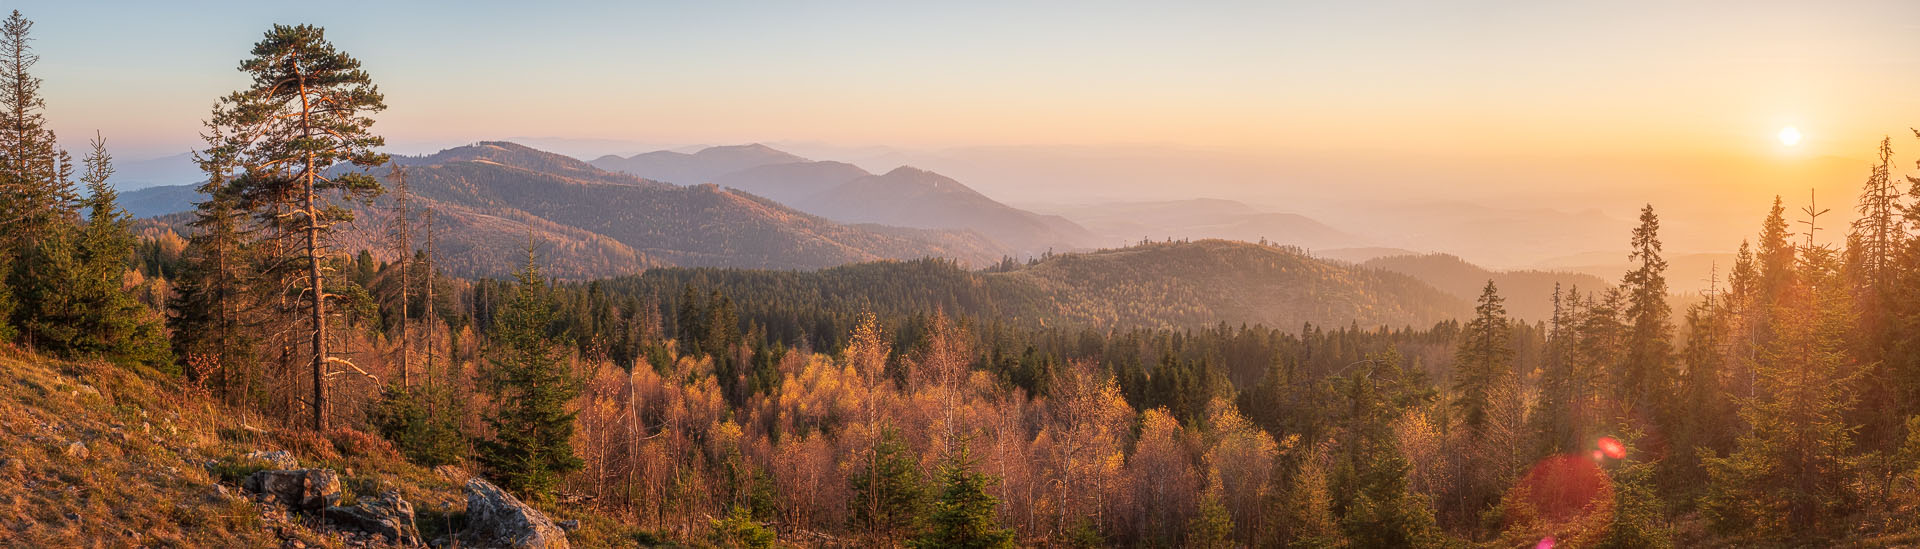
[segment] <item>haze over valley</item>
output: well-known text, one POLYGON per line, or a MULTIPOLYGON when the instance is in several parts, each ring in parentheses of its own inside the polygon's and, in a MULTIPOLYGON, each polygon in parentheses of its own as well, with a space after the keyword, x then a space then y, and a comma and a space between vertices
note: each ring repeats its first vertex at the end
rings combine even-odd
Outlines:
POLYGON ((60 2, 25 0, 0 20, 0 546, 375 548, 1437 548, 1906 547, 1920 545, 1920 145, 1920 3, 1521 3, 779 2, 60 2))

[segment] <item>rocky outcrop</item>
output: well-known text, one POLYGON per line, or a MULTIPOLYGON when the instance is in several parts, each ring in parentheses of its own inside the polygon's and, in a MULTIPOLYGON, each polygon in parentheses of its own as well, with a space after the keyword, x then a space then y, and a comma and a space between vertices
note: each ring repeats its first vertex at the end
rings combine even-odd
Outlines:
POLYGON ((327 507, 322 515, 342 527, 363 532, 400 546, 416 546, 420 544, 419 533, 414 520, 413 505, 401 498, 399 492, 390 490, 375 498, 361 498, 358 504, 350 507, 336 506, 327 507))
POLYGON ((569 545, 564 532, 542 513, 489 482, 476 478, 468 481, 465 486, 467 497, 467 529, 464 536, 473 547, 525 549, 568 549, 569 545))
POLYGON ((284 505, 296 511, 318 511, 334 505, 341 497, 341 483, 333 471, 325 469, 299 469, 295 470, 273 470, 256 472, 245 480, 243 487, 247 492, 255 494, 263 500, 284 505))
POLYGON ((299 468, 298 461, 288 452, 281 450, 274 451, 256 451, 246 454, 242 459, 266 462, 271 465, 274 470, 293 470, 299 468))

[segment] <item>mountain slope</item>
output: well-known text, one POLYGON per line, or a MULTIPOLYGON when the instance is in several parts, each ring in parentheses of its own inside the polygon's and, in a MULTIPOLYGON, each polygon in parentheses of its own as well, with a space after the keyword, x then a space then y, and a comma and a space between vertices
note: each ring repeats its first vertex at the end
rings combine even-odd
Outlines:
POLYGON ((901 167, 884 174, 861 177, 794 201, 797 208, 841 221, 923 228, 973 229, 1026 255, 1037 255, 1049 249, 1074 249, 1092 244, 1095 240, 1092 234, 1072 222, 1057 216, 1045 216, 1007 206, 942 175, 910 167, 901 167))
POLYGON ((135 218, 146 218, 193 210, 202 197, 196 189, 200 184, 170 185, 150 186, 120 193, 117 202, 135 218))
MULTIPOLYGON (((663 265, 814 269, 864 261, 943 257, 981 266, 1001 256, 1005 250, 974 233, 841 224, 800 212, 766 199, 709 185, 683 187, 601 170, 578 160, 506 142, 487 142, 395 161, 405 166, 415 208, 434 210, 443 268, 456 276, 504 276, 519 266, 530 237, 536 242, 551 275, 570 279, 614 276, 663 265)), ((348 204, 358 220, 344 227, 335 249, 351 251, 365 248, 381 255, 389 247, 390 195, 371 202, 348 204)), ((163 220, 178 224, 185 218, 176 214, 163 220)), ((374 176, 390 177, 386 169, 375 169, 374 176)))
POLYGON ((690 154, 662 151, 627 158, 603 157, 594 161, 596 166, 657 180, 686 184, 710 183, 766 197, 799 210, 845 223, 872 223, 910 228, 969 230, 988 236, 1021 256, 1037 255, 1051 249, 1078 249, 1095 244, 1097 239, 1082 227, 1061 217, 1036 214, 1000 203, 952 179, 932 172, 904 166, 878 176, 851 164, 829 161, 811 161, 760 145, 713 147, 690 154), (716 174, 729 166, 739 168, 716 174))
POLYGON ((737 189, 796 206, 814 196, 846 183, 873 175, 863 169, 851 164, 833 161, 808 161, 763 165, 718 176, 711 181, 715 184, 724 187, 737 189))
POLYGON ((1558 283, 1563 291, 1570 291, 1577 287, 1583 291, 1597 291, 1611 286, 1606 280, 1586 273, 1530 270, 1494 272, 1470 263, 1456 256, 1445 254, 1383 256, 1361 263, 1363 267, 1399 273, 1414 277, 1467 302, 1477 301, 1489 279, 1494 282, 1499 293, 1505 300, 1505 307, 1511 316, 1530 321, 1545 321, 1552 317, 1552 290, 1558 283))
MULTIPOLYGON (((673 265, 811 269, 862 261, 939 256, 978 264, 995 257, 995 249, 978 238, 959 233, 841 225, 750 195, 723 190, 711 185, 680 187, 600 170, 580 161, 508 143, 483 143, 408 161, 410 186, 416 196, 510 218, 520 214, 605 237, 650 260, 673 265)), ((515 249, 514 241, 490 243, 493 249, 515 249)), ((621 272, 586 268, 585 273, 608 275, 621 272)))
POLYGON ((709 147, 693 153, 682 153, 670 151, 655 151, 624 158, 612 155, 603 156, 592 161, 592 165, 606 171, 620 172, 648 179, 683 185, 694 185, 707 183, 716 176, 766 165, 808 161, 803 158, 759 144, 709 147))

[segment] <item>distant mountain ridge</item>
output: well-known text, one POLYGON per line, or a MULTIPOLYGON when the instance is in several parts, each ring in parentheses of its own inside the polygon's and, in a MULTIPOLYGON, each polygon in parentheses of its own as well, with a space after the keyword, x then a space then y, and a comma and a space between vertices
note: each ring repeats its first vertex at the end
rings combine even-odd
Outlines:
MULTIPOLYGON (((1000 257, 1004 250, 978 234, 867 225, 846 225, 800 212, 763 198, 710 185, 684 187, 601 170, 579 160, 507 142, 484 142, 419 157, 395 157, 405 168, 415 208, 434 210, 442 265, 452 274, 467 276, 503 276, 517 268, 530 236, 536 241, 550 275, 566 278, 594 278, 633 273, 648 267, 668 265, 787 269, 815 269, 865 261, 941 257, 982 266, 1000 257)), ((380 254, 388 248, 391 194, 369 203, 349 203, 358 220, 344 228, 336 247, 347 250, 368 249, 380 254)), ((161 218, 176 224, 185 219, 182 213, 161 218)), ((371 174, 386 180, 390 173, 382 167, 371 174)))
POLYGON ((623 158, 615 155, 607 155, 595 159, 589 163, 606 171, 621 172, 654 180, 688 186, 709 183, 713 178, 730 173, 765 165, 807 162, 807 159, 755 143, 746 145, 708 147, 693 153, 683 153, 671 151, 654 151, 623 158))
POLYGON ((1237 201, 1206 198, 1145 202, 1122 202, 1055 206, 1047 210, 1078 223, 1110 243, 1167 239, 1223 239, 1250 242, 1264 241, 1313 249, 1353 248, 1371 245, 1367 240, 1300 214, 1264 211, 1237 201))
POLYGON ((685 184, 711 183, 763 196, 806 212, 846 223, 873 223, 910 228, 972 230, 1006 246, 1014 255, 1031 256, 1050 251, 1089 247, 1099 241, 1091 232, 1062 217, 1037 214, 1000 203, 949 177, 905 165, 883 174, 873 174, 851 164, 832 161, 813 161, 757 144, 726 147, 712 147, 693 153, 658 151, 625 158, 606 156, 593 161, 594 166, 650 179, 685 184))

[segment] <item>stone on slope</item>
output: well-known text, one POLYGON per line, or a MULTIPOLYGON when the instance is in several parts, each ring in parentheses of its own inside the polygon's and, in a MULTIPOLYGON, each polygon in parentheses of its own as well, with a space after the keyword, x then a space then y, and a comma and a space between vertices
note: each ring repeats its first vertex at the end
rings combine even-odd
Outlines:
POLYGON ((357 505, 350 507, 332 506, 325 509, 323 516, 341 526, 384 537, 400 546, 417 546, 421 543, 414 519, 414 512, 411 504, 400 497, 399 492, 390 490, 375 498, 362 498, 357 505))
POLYGON ((273 470, 256 472, 245 480, 243 487, 246 491, 267 497, 294 510, 307 511, 319 511, 336 503, 341 496, 341 483, 333 471, 325 469, 299 469, 295 470, 273 470))
POLYGON ((474 477, 465 486, 468 503, 466 518, 467 528, 465 536, 473 546, 521 549, 568 549, 569 545, 564 532, 541 512, 487 481, 474 477))

